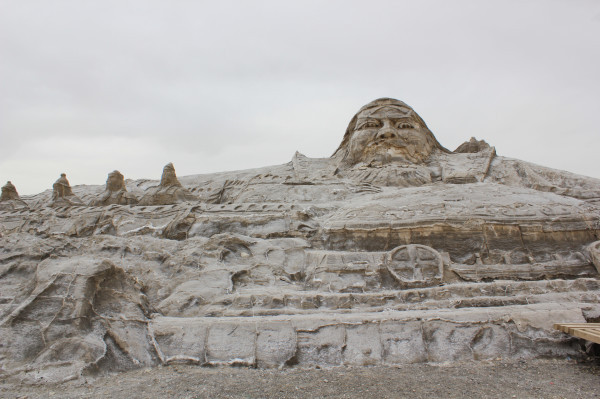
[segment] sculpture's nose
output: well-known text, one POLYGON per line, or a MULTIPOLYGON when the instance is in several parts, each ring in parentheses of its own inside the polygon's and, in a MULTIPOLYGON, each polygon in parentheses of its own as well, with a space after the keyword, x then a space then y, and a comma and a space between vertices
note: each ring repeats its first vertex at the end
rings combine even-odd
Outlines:
POLYGON ((387 139, 398 138, 398 134, 396 130, 392 128, 388 127, 383 127, 377 134, 376 138, 379 140, 383 140, 387 139))

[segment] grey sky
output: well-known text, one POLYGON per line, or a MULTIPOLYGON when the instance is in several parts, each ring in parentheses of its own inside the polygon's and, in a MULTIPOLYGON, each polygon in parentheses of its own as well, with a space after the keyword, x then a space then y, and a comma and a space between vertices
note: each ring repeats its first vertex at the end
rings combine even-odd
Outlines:
POLYGON ((442 144, 451 150, 472 136, 486 139, 502 155, 600 178, 598 159, 600 139, 600 3, 596 1, 313 1, 64 1, 0 0, 0 185, 10 179, 22 195, 47 190, 63 171, 72 184, 103 184, 108 173, 117 168, 128 178, 159 178, 164 164, 173 161, 179 176, 287 163, 296 150, 313 157, 330 156, 341 140, 347 123, 360 106, 378 97, 395 97, 414 107, 442 144))

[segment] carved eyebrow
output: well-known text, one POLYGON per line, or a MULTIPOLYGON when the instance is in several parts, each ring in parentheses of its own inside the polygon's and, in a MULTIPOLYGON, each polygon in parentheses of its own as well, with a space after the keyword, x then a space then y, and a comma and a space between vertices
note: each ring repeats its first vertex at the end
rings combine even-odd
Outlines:
POLYGON ((368 116, 366 117, 362 117, 358 118, 357 122, 361 122, 375 120, 375 121, 380 120, 377 118, 368 116))
POLYGON ((373 122, 380 123, 379 119, 370 117, 362 117, 364 118, 359 118, 357 121, 356 126, 360 126, 366 123, 373 122))

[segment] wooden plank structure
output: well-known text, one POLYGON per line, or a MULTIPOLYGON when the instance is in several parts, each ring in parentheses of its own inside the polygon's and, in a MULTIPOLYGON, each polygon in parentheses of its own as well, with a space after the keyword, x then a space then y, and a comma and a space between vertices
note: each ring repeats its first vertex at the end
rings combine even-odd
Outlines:
POLYGON ((567 333, 576 337, 585 339, 595 343, 600 344, 600 323, 561 323, 559 324, 554 324, 554 329, 567 333))

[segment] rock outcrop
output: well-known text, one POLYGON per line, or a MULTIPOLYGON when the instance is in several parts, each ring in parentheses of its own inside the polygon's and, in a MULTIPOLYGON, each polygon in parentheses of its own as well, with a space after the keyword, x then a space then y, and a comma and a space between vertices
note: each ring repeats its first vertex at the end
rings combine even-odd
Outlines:
POLYGON ((59 179, 57 179, 53 186, 52 200, 49 206, 55 207, 59 207, 70 206, 77 205, 75 206, 83 205, 83 203, 73 192, 69 182, 66 177, 66 173, 62 173, 59 179))
POLYGON ((116 204, 117 205, 134 205, 138 203, 137 197, 127 191, 124 180, 124 176, 119 171, 115 170, 109 174, 106 183, 106 188, 104 193, 89 204, 92 206, 103 206, 116 204))
POLYGON ((0 210, 13 210, 20 209, 28 207, 26 203, 21 199, 15 187, 10 180, 1 188, 0 203, 0 210))
POLYGON ((490 145, 484 140, 477 140, 473 137, 468 141, 466 141, 459 146, 454 152, 457 153, 476 153, 490 149, 490 145))
POLYGON ((0 202, 3 202, 13 200, 20 200, 20 198, 17 191, 15 186, 10 182, 12 181, 7 181, 7 182, 1 189, 0 202))
MULTIPOLYGON (((600 180, 498 156, 492 147, 477 142, 456 153, 443 148, 413 109, 394 99, 379 99, 362 108, 352 119, 340 147, 331 158, 309 158, 297 152, 288 164, 249 170, 176 178, 173 165, 166 165, 161 182, 142 180, 115 183, 98 199, 102 186, 77 186, 77 195, 92 206, 47 207, 48 192, 23 198, 30 208, 0 210, 0 335, 0 365, 3 372, 26 381, 55 381, 85 375, 145 366, 185 362, 201 365, 241 364, 261 367, 396 364, 549 356, 581 355, 578 341, 552 329, 552 323, 597 320, 600 316, 600 180), (143 199, 136 205, 122 202, 125 192, 143 199)), ((55 188, 56 198, 74 197, 68 182, 55 188)))
POLYGON ((163 169, 161 180, 158 186, 150 188, 140 201, 140 205, 169 205, 194 200, 195 198, 187 189, 183 187, 177 178, 173 164, 169 162, 163 169))

